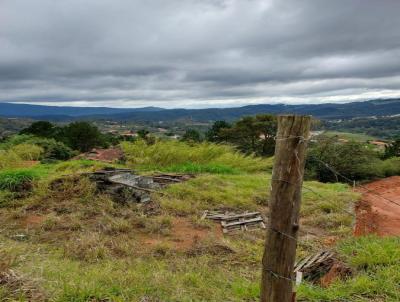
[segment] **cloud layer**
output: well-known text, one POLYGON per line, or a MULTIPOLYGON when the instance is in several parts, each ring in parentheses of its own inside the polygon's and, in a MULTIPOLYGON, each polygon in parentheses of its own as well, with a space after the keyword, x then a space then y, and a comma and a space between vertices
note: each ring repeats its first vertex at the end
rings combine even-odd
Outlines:
POLYGON ((165 107, 206 107, 278 102, 299 103, 329 101, 341 101, 400 96, 400 1, 396 0, 284 0, 185 0, 148 0, 144 1, 122 0, 67 0, 63 1, 45 0, 1 0, 0 8, 0 102, 25 102, 70 105, 104 105, 118 107, 136 107, 154 105, 165 107))

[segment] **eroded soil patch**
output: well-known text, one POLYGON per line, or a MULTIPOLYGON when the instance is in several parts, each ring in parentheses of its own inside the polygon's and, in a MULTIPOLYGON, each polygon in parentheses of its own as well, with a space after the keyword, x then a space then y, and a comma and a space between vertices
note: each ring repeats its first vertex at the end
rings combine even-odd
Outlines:
POLYGON ((392 202, 400 204, 400 175, 391 177, 369 183, 364 186, 365 188, 360 187, 356 190, 362 194, 362 198, 356 208, 357 221, 354 231, 354 236, 360 236, 373 233, 382 236, 400 236, 400 206, 392 202))

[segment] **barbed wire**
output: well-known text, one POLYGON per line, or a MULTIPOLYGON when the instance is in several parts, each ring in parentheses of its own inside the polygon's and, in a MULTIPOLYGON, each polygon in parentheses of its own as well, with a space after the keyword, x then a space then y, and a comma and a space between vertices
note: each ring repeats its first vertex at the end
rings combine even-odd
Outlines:
POLYGON ((276 278, 278 278, 286 280, 291 282, 295 282, 296 280, 293 278, 286 277, 281 275, 280 274, 275 272, 270 269, 264 269, 265 271, 269 273, 276 278))
MULTIPOLYGON (((307 190, 311 192, 320 198, 324 198, 322 195, 311 188, 306 186, 302 182, 302 177, 300 169, 298 170, 299 176, 297 183, 295 183, 282 179, 277 179, 271 178, 271 182, 274 181, 279 181, 284 182, 291 185, 298 186, 307 190)), ((313 158, 322 164, 334 174, 337 180, 339 176, 354 185, 356 184, 356 181, 349 178, 345 176, 332 167, 328 164, 317 158, 313 158)), ((303 241, 298 238, 291 235, 281 231, 270 225, 268 225, 268 229, 272 231, 289 239, 293 240, 298 243, 303 241)), ((400 206, 400 203, 392 200, 362 185, 358 184, 358 187, 362 188, 368 192, 381 198, 395 205, 400 206)), ((269 269, 263 269, 269 273, 276 278, 282 279, 291 282, 295 282, 296 280, 292 278, 281 275, 280 274, 269 269)), ((299 140, 298 144, 302 143, 309 140, 304 138, 303 136, 289 136, 287 137, 274 137, 275 140, 281 140, 298 138, 299 140)), ((339 209, 354 218, 358 218, 353 213, 345 209, 339 209)), ((297 150, 295 150, 296 161, 297 159, 300 164, 300 160, 298 156, 297 150)), ((341 301, 346 302, 349 300, 343 299, 338 300, 341 301)), ((327 202, 333 205, 338 206, 331 202, 327 202)), ((368 225, 371 226, 371 224, 368 225)))
MULTIPOLYGON (((333 173, 338 176, 353 184, 357 182, 356 181, 351 179, 339 172, 334 168, 330 166, 330 165, 315 157, 312 157, 316 160, 322 164, 333 173)), ((400 207, 400 203, 399 203, 388 198, 380 194, 375 191, 368 188, 367 187, 360 184, 358 184, 357 187, 359 187, 367 191, 367 192, 377 196, 395 205, 400 207)))

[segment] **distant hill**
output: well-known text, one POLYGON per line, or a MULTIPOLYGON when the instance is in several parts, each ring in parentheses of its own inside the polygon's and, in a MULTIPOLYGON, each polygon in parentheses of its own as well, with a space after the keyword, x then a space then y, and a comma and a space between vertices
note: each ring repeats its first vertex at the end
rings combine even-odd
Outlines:
POLYGON ((57 116, 60 118, 66 118, 83 116, 96 115, 101 115, 116 114, 120 113, 140 111, 149 112, 153 111, 164 110, 162 108, 152 107, 146 107, 137 109, 119 108, 97 107, 80 107, 58 106, 46 106, 38 105, 22 104, 4 103, 0 103, 0 116, 7 117, 48 117, 57 116))
POLYGON ((342 104, 305 104, 301 105, 269 104, 252 105, 235 108, 182 109, 166 109, 154 107, 150 107, 131 109, 125 108, 87 107, 63 107, 0 103, 0 116, 11 117, 28 117, 38 119, 54 119, 58 120, 79 119, 102 119, 136 121, 161 121, 190 120, 202 122, 218 120, 234 120, 246 115, 251 115, 263 113, 278 114, 286 113, 305 114, 311 115, 323 119, 348 119, 356 117, 385 116, 389 116, 400 114, 400 99, 387 99, 385 100, 373 100, 361 102, 354 102, 342 104))

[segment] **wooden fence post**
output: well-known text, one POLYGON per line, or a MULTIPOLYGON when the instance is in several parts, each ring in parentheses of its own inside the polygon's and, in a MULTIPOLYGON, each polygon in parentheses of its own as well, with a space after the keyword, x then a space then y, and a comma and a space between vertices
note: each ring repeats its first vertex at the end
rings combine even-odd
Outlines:
POLYGON ((305 155, 310 128, 311 116, 282 115, 278 117, 278 128, 276 140, 275 155, 271 184, 272 184, 269 207, 270 211, 269 216, 266 241, 262 263, 262 278, 260 302, 292 302, 292 286, 293 272, 295 260, 299 225, 299 214, 301 199, 301 190, 303 179, 305 160, 305 155))

